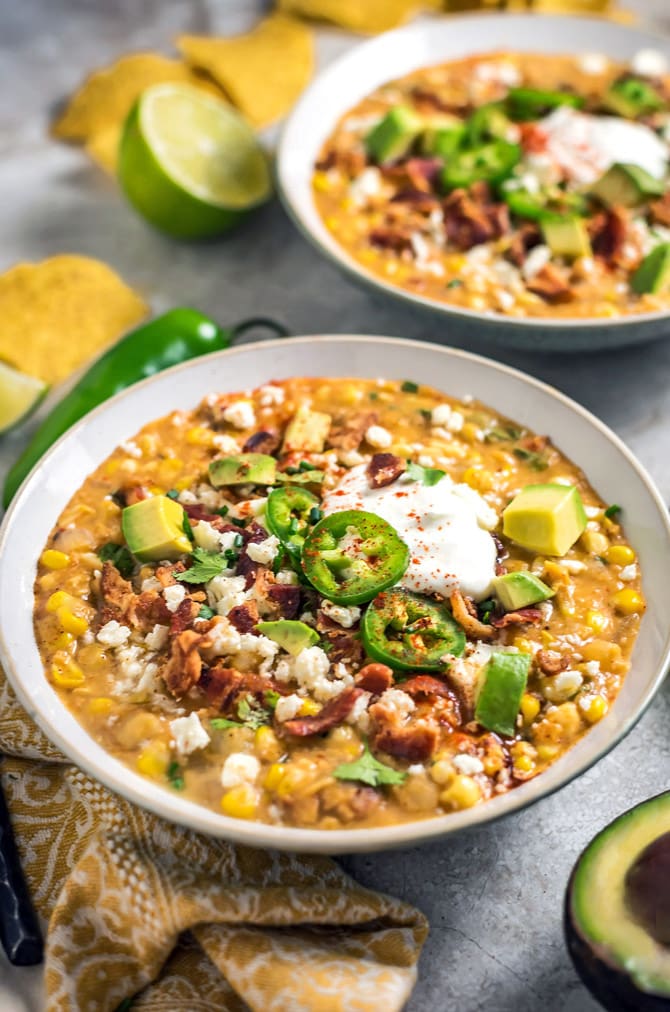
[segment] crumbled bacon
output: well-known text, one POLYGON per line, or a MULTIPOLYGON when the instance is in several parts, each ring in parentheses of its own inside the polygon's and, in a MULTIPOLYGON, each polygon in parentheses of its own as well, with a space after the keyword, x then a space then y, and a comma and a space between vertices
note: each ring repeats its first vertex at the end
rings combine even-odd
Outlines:
POLYGON ((386 665, 380 663, 372 662, 365 665, 358 673, 355 677, 355 682, 356 686, 375 695, 381 695, 384 691, 392 686, 394 678, 392 669, 386 665))
POLYGON ((455 114, 462 114, 467 108, 467 103, 461 102, 447 101, 435 92, 425 87, 419 86, 415 86, 412 90, 411 94, 413 102, 416 107, 418 112, 431 112, 437 110, 444 112, 455 114))
POLYGON ((404 461, 393 454, 384 452, 374 454, 370 460, 367 468, 367 472, 372 489, 387 486, 397 479, 405 470, 406 466, 404 461))
POLYGON ((246 441, 243 446, 243 452, 255 452, 272 455, 278 450, 280 443, 280 438, 277 433, 265 430, 261 430, 251 435, 246 441))
POLYGON ((377 414, 373 412, 359 412, 333 417, 327 440, 327 447, 347 451, 357 450, 362 442, 368 428, 377 422, 377 414))
POLYGON ((186 567, 182 561, 166 566, 158 566, 155 571, 154 575, 163 588, 174 585, 178 582, 175 578, 174 574, 184 572, 186 567))
POLYGON ((569 667, 570 663, 570 656, 549 650, 539 650, 535 655, 535 660, 537 667, 541 670, 543 674, 551 676, 558 674, 569 667))
POLYGON ((200 605, 187 596, 179 605, 175 612, 171 614, 170 625, 170 635, 178 635, 191 626, 200 611, 200 605))
POLYGON ((663 197, 650 203, 649 208, 652 222, 666 227, 670 227, 670 190, 668 190, 663 197))
POLYGON ((542 612, 539 608, 531 607, 528 607, 505 613, 503 616, 491 618, 492 625, 496 628, 503 628, 510 625, 537 624, 542 622, 543 616, 542 612))
POLYGON ((449 195, 444 203, 444 218, 447 237, 458 248, 465 251, 479 244, 498 238, 510 230, 509 214, 506 203, 491 203, 488 189, 473 186, 470 190, 456 189, 449 195))
POLYGON ((414 157, 402 162, 382 167, 382 174, 396 183, 399 187, 400 191, 404 190, 417 192, 430 195, 443 165, 442 159, 436 158, 424 158, 414 157))
POLYGON ((413 210, 422 213, 428 213, 440 207, 440 202, 436 196, 421 189, 405 188, 398 191, 390 200, 390 204, 399 204, 410 205, 413 210))
POLYGON ((609 266, 615 266, 621 262, 627 239, 629 220, 628 212, 622 207, 615 206, 594 216, 589 223, 589 230, 593 251, 595 255, 602 258, 609 266))
POLYGON ((252 600, 233 607, 228 613, 227 617, 230 622, 241 634, 253 632, 259 620, 259 613, 256 601, 252 600))
POLYGON ((505 254, 506 258, 516 265, 517 267, 521 267, 525 261, 530 250, 542 242, 542 235, 538 226, 533 223, 528 222, 523 224, 518 228, 513 233, 509 247, 505 254))
POLYGON ((127 612, 127 616, 133 625, 149 629, 156 624, 166 625, 171 623, 172 615, 162 594, 155 591, 141 592, 130 605, 127 612))
POLYGON ((300 588, 296 586, 276 583, 267 587, 267 592, 268 604, 272 606, 272 610, 276 612, 278 617, 285 619, 295 619, 299 615, 301 604, 301 595, 300 588))
POLYGON ((437 746, 438 738, 438 728, 433 724, 419 722, 405 726, 398 726, 387 724, 376 731, 373 742, 373 747, 392 756, 404 759, 411 763, 422 762, 430 758, 437 746))
POLYGON ((233 668, 216 666, 202 671, 200 684, 210 705, 220 712, 228 712, 241 694, 250 694, 262 700, 265 692, 276 689, 274 682, 268 678, 253 672, 240 672, 233 668))
POLYGON ((375 809, 380 805, 381 799, 379 792, 370 786, 355 787, 347 799, 355 816, 359 818, 365 818, 375 809))
POLYGON ((399 228, 395 229, 388 226, 379 226, 372 229, 369 234, 369 241, 372 246, 383 249, 390 249, 397 253, 413 250, 412 237, 409 230, 399 228))
POLYGON ((471 599, 466 597, 458 590, 454 590, 450 596, 450 604, 453 616, 456 621, 463 629, 469 638, 486 640, 492 638, 495 632, 493 625, 485 624, 479 621, 474 603, 471 599))
POLYGON ((522 448, 534 453, 543 453, 549 445, 550 441, 548 435, 534 435, 523 438, 519 442, 519 444, 522 448))
POLYGON ((100 594, 103 603, 100 612, 99 621, 101 626, 112 620, 118 621, 124 617, 135 602, 136 596, 130 582, 124 579, 111 561, 104 561, 100 579, 100 594))
POLYGON ((420 674, 401 684, 401 689, 412 697, 423 696, 427 697, 434 696, 448 698, 453 698, 453 691, 442 681, 432 676, 425 674, 420 674))
POLYGON ((326 703, 318 714, 305 717, 296 717, 284 722, 281 729, 289 734, 302 737, 320 734, 336 726, 344 721, 351 711, 356 701, 363 693, 362 689, 355 687, 348 687, 338 696, 326 703))
POLYGON ((202 659, 198 649, 204 638, 201 633, 187 629, 175 637, 171 642, 170 655, 162 669, 161 674, 169 691, 177 698, 181 698, 199 681, 202 671, 202 659))
POLYGON ((560 302, 569 301, 572 297, 572 292, 565 273, 554 264, 546 263, 533 277, 526 282, 528 289, 534 293, 539 295, 549 302, 560 302))

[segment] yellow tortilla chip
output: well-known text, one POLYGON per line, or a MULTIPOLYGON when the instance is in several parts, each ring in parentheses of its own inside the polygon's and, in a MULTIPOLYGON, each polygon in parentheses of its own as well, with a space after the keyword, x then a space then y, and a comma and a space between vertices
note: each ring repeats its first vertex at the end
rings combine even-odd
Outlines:
POLYGON ((83 256, 65 254, 53 257, 36 264, 19 264, 0 276, 0 360, 21 371, 37 377, 50 384, 60 382, 147 315, 148 308, 144 301, 105 263, 83 256))
POLYGON ((272 15, 259 23, 250 33, 229 38, 194 36, 182 36, 177 39, 177 46, 191 67, 207 72, 223 89, 227 95, 253 125, 261 127, 273 122, 286 114, 309 80, 314 66, 314 44, 312 31, 299 21, 280 15, 272 15))
POLYGON ((111 174, 116 175, 118 156, 118 150, 122 127, 122 123, 118 125, 111 126, 91 136, 85 145, 85 150, 93 160, 104 170, 111 174))
POLYGON ((327 21, 352 31, 372 34, 389 30, 403 23, 424 8, 436 5, 420 0, 277 0, 277 8, 284 13, 312 19, 327 21))

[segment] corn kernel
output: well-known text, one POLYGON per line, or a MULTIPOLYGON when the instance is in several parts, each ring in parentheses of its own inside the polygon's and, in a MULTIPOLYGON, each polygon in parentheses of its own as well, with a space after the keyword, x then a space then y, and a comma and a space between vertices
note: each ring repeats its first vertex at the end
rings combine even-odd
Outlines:
POLYGON ((55 654, 51 669, 51 674, 53 682, 63 688, 73 688, 82 684, 85 679, 84 673, 79 666, 71 657, 61 654, 55 654))
POLYGON ((481 467, 468 467, 463 475, 463 481, 472 488, 479 492, 483 492, 490 491, 493 487, 494 483, 494 479, 491 472, 481 467))
POLYGON ((604 632, 609 627, 609 618, 604 614, 600 612, 592 610, 588 610, 585 619, 587 625, 595 632, 600 633, 604 632))
POLYGON ((645 604, 643 596, 638 592, 629 588, 626 588, 615 593, 612 598, 612 602, 617 611, 621 614, 626 615, 631 615, 643 612, 645 608, 645 604))
POLYGON ((105 476, 111 477, 114 474, 119 470, 121 462, 119 459, 114 459, 107 462, 105 466, 104 471, 105 476))
POLYGON ((251 785, 245 784, 241 784, 226 792, 221 799, 221 808, 226 815, 236 818, 245 819, 251 819, 255 816, 258 805, 258 796, 256 791, 251 785))
POLYGON ((325 172, 316 172, 313 177, 312 181, 314 189, 320 192, 327 192, 331 186, 330 180, 325 172))
POLYGON ((93 715, 105 715, 109 714, 114 704, 112 698, 100 696, 102 697, 93 697, 88 704, 88 710, 93 715))
POLYGON ((149 491, 152 496, 159 496, 164 495, 165 490, 160 487, 155 485, 149 487, 149 491))
POLYGON ((514 768, 519 771, 526 773, 531 771, 535 765, 531 756, 527 755, 521 755, 514 761, 514 768))
POLYGON ((312 699, 305 699, 302 704, 298 713, 299 717, 309 716, 313 716, 319 713, 321 709, 321 705, 312 699))
POLYGON ((541 708, 541 703, 539 699, 530 693, 525 693, 522 698, 520 707, 524 722, 524 723, 529 724, 536 718, 541 708))
POLYGON ((57 617, 64 631, 70 633, 77 638, 89 630, 89 623, 83 618, 76 615, 66 606, 63 606, 57 609, 57 617))
POLYGON ((436 761, 430 768, 429 773, 432 780, 439 785, 443 786, 451 782, 454 778, 454 769, 449 759, 443 758, 436 761))
POLYGON ((175 457, 167 457, 161 464, 159 469, 158 480, 168 487, 172 486, 173 482, 181 472, 183 468, 183 461, 175 457))
POLYGON ((603 534, 597 531, 586 530, 580 537, 580 544, 589 553, 600 555, 605 555, 609 547, 609 539, 603 534))
POLYGON ((295 792, 300 785, 310 774, 306 771, 294 765, 284 767, 284 772, 279 783, 275 789, 276 794, 281 798, 290 798, 295 792))
POLYGON ((174 488, 179 492, 181 492, 193 485, 194 485, 198 477, 193 475, 189 475, 174 483, 174 488))
POLYGON ((73 597, 61 590, 53 593, 48 599, 46 605, 47 612, 57 612, 60 607, 73 604, 73 597))
POLYGON ((526 637, 520 635, 514 636, 513 644, 520 652, 530 654, 534 653, 534 648, 532 642, 526 637))
POLYGON ((75 638, 70 632, 62 631, 56 638, 53 645, 58 650, 68 651, 75 639, 75 638))
POLYGON ((555 636, 548 631, 543 629, 541 632, 542 645, 546 648, 551 646, 557 642, 555 636))
POLYGON ((560 754, 560 746, 556 744, 539 744, 537 747, 537 751, 538 759, 543 762, 549 762, 555 759, 560 754))
POLYGON ((596 723, 602 719, 608 711, 609 707, 608 701, 602 695, 598 694, 590 697, 584 697, 579 703, 579 707, 587 721, 592 724, 596 723))
POLYGON ((475 806, 481 799, 481 791, 477 782, 469 776, 458 774, 453 780, 449 787, 440 794, 440 803, 448 809, 455 810, 465 809, 475 806))
POLYGON ((66 568, 70 562, 70 556, 63 552, 52 549, 48 549, 43 552, 41 556, 41 562, 46 568, 54 570, 60 570, 66 568))
POLYGON ((267 761, 274 761, 280 758, 283 750, 275 733, 269 726, 260 726, 255 733, 255 747, 258 754, 261 759, 267 761))
POLYGON ((636 559, 635 552, 629 547, 625 545, 612 545, 606 550, 605 557, 609 563, 621 566, 626 566, 632 564, 636 559))
POLYGON ((188 430, 186 434, 186 442, 191 445, 198 445, 207 447, 212 446, 213 433, 207 428, 201 426, 197 426, 188 430))
POLYGON ((462 439, 471 444, 483 441, 484 435, 482 429, 473 423, 467 421, 463 426, 460 432, 460 435, 462 439))
POLYGON ((283 778, 287 768, 285 765, 278 762, 275 762, 269 767, 262 785, 269 791, 275 791, 279 785, 283 778))
POLYGON ((168 748, 152 745, 143 749, 137 757, 136 764, 138 771, 155 779, 162 778, 166 773, 170 760, 168 748))

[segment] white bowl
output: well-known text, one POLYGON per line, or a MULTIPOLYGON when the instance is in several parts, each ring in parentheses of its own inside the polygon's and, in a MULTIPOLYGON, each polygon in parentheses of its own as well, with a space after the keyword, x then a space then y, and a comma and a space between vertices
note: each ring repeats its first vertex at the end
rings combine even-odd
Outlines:
POLYGON ((619 439, 596 418, 557 391, 510 368, 464 352, 398 339, 339 335, 285 339, 216 353, 163 372, 121 393, 81 420, 48 452, 17 493, 0 532, 0 659, 22 704, 50 738, 72 761, 116 792, 163 817, 200 831, 251 845, 307 852, 342 853, 404 846, 435 838, 512 813, 561 787, 608 752, 635 723, 660 685, 670 653, 666 587, 670 564, 670 527, 666 509, 652 481, 619 439), (266 381, 300 375, 405 378, 433 385, 458 398, 469 393, 533 430, 550 434, 563 452, 580 466, 604 500, 622 504, 627 535, 638 553, 648 605, 634 653, 633 667, 611 712, 566 755, 542 775, 511 792, 472 809, 431 819, 385 828, 327 831, 278 827, 232 819, 201 807, 139 775, 111 756, 92 739, 63 704, 46 679, 33 632, 33 585, 39 556, 54 523, 73 493, 119 442, 134 435, 144 424, 174 409, 192 409, 206 393, 255 387, 266 381))
POLYGON ((382 35, 355 47, 321 73, 299 100, 285 126, 278 149, 277 172, 280 196, 298 228, 332 261, 359 282, 425 310, 458 320, 463 332, 510 346, 543 352, 610 349, 663 337, 670 328, 670 310, 602 320, 511 318, 498 314, 465 309, 401 289, 372 273, 347 253, 323 224, 313 200, 311 182, 315 160, 339 117, 382 83, 428 65, 473 54, 507 49, 512 50, 561 53, 601 52, 616 60, 629 60, 641 49, 652 48, 670 55, 670 40, 602 19, 534 15, 480 14, 471 16, 428 19, 382 35))

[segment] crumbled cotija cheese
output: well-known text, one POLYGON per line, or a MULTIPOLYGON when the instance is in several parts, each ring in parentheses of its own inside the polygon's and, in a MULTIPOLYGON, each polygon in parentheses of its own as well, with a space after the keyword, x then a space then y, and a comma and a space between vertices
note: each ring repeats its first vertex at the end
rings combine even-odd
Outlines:
POLYGON ((247 554, 252 561, 265 565, 269 565, 277 556, 279 549, 279 540, 275 535, 271 535, 260 543, 249 542, 246 549, 247 554))
POLYGON ((368 444, 373 447, 382 449, 387 448, 392 444, 393 439, 391 433, 383 427, 376 425, 372 425, 367 430, 365 434, 365 439, 368 444))
POLYGON ((152 630, 146 635, 144 640, 147 646, 152 650, 159 651, 166 645, 169 635, 169 630, 167 626, 155 624, 152 630))
POLYGON ((101 627, 97 634, 97 640, 107 646, 114 647, 121 646, 126 643, 131 634, 131 630, 127 626, 121 625, 117 620, 111 620, 101 627))
POLYGON ((177 584, 164 587, 163 594, 167 608, 170 612, 175 613, 186 596, 186 589, 180 584, 177 584))
POLYGON ((322 600, 321 605, 321 609, 325 615, 344 628, 348 629, 353 627, 359 621, 361 614, 361 609, 356 606, 352 606, 348 607, 336 604, 328 600, 322 600))
POLYGON ((171 721, 169 725, 176 750, 181 755, 186 756, 199 749, 207 746, 211 740, 209 735, 203 727, 197 714, 193 712, 188 715, 171 721))
POLYGON ((223 419, 234 427, 241 430, 250 428, 255 425, 256 419, 252 404, 248 401, 234 401, 223 411, 223 419))
POLYGON ((299 712, 304 701, 298 694, 292 694, 281 698, 278 700, 274 711, 276 720, 283 722, 294 718, 299 712))
POLYGON ((253 784, 256 780, 260 771, 260 763, 255 756, 243 753, 233 753, 227 757, 222 768, 221 783, 224 788, 231 788, 246 784, 253 784))

